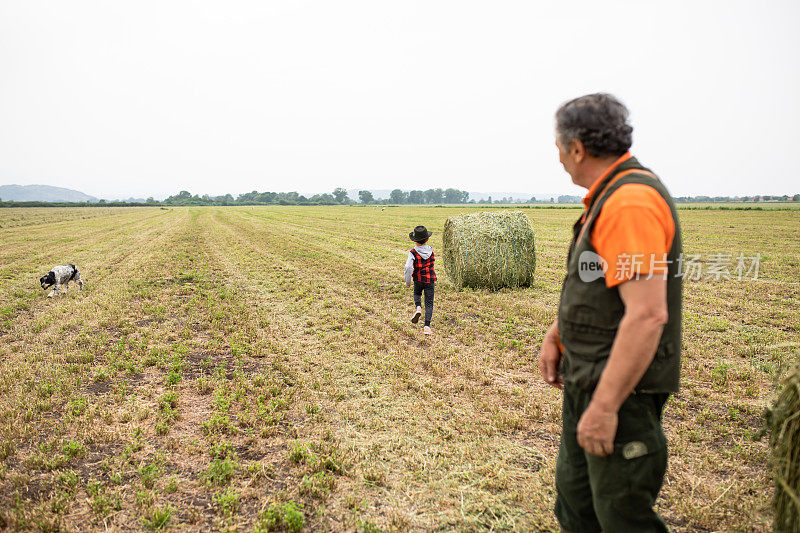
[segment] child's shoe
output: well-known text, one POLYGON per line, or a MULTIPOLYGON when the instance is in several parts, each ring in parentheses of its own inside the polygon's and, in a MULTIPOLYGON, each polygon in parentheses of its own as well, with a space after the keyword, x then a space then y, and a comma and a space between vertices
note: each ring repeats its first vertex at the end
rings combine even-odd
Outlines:
POLYGON ((420 317, 422 313, 422 311, 421 307, 417 307, 415 312, 412 317, 411 320, 412 323, 415 324, 418 322, 420 317))
POLYGON ((426 335, 432 335, 432 331, 430 327, 431 326, 424 326, 423 333, 426 335))

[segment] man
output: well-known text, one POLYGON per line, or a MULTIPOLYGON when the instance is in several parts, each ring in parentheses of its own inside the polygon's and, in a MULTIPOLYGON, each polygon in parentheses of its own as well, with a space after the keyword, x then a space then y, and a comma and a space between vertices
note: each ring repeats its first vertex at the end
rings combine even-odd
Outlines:
POLYGON ((665 475, 667 459, 666 441, 661 426, 662 410, 669 394, 679 390, 682 286, 680 272, 681 239, 674 202, 661 181, 627 152, 632 144, 627 108, 610 94, 592 94, 566 102, 556 112, 556 135, 560 161, 574 183, 589 190, 584 200, 585 210, 575 225, 557 317, 543 340, 539 364, 544 381, 563 390, 563 428, 556 470, 557 501, 554 510, 564 532, 631 532, 668 531, 653 507, 665 475))

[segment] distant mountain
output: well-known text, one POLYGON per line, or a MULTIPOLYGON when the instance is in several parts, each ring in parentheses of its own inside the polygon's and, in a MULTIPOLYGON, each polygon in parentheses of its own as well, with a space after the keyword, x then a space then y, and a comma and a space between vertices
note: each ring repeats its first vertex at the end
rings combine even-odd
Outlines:
POLYGON ((15 185, 0 185, 0 198, 4 201, 32 201, 55 202, 97 202, 98 199, 78 191, 70 189, 45 185, 15 185))

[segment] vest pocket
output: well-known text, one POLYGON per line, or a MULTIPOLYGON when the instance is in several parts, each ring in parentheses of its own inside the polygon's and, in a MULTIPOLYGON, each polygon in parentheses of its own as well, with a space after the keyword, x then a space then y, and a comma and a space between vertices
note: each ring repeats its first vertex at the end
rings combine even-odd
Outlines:
MULTIPOLYGON (((567 321, 578 326, 583 326, 594 329, 601 334, 606 331, 618 329, 620 318, 624 315, 624 307, 618 307, 614 305, 609 305, 602 309, 589 305, 580 304, 566 306, 562 314, 567 321)), ((591 299, 592 295, 587 295, 586 298, 591 299)))
POLYGON ((674 346, 672 342, 666 341, 668 342, 662 342, 658 345, 655 356, 655 360, 663 360, 668 358, 675 353, 674 346))
POLYGON ((616 332, 616 328, 604 328, 587 324, 574 322, 562 319, 559 323, 562 341, 569 354, 583 361, 594 362, 607 358, 610 352, 616 332))

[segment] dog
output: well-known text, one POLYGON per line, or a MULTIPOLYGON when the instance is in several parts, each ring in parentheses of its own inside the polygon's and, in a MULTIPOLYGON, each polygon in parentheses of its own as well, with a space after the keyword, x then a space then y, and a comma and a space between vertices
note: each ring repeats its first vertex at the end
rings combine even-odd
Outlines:
POLYGON ((66 293, 69 282, 74 280, 78 285, 81 291, 83 287, 83 281, 80 273, 77 267, 73 264, 59 265, 54 267, 46 274, 40 278, 40 282, 42 289, 46 290, 54 286, 48 297, 52 297, 56 295, 60 292, 66 293))

